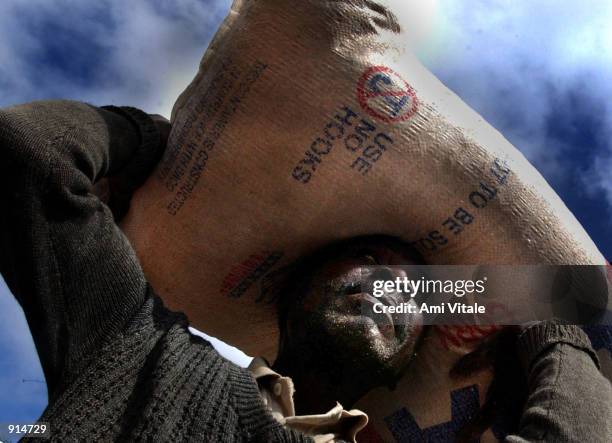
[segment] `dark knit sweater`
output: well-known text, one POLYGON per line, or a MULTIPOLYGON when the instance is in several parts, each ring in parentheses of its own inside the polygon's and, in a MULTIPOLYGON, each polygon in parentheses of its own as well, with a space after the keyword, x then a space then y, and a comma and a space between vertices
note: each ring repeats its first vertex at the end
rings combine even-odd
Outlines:
POLYGON ((58 441, 181 441, 240 442, 263 441, 298 442, 311 440, 283 428, 266 412, 255 383, 249 372, 222 358, 207 341, 189 334, 186 316, 166 309, 147 283, 132 248, 114 222, 110 209, 91 193, 92 183, 104 176, 122 173, 123 168, 147 169, 147 158, 159 158, 151 151, 160 149, 160 137, 154 124, 145 114, 133 109, 101 109, 80 103, 64 101, 34 103, 0 111, 0 228, 1 248, 0 269, 9 287, 24 309, 47 381, 49 401, 41 420, 49 423, 52 439, 58 441))
MULTIPOLYGON (((73 101, 35 103, 0 110, 0 272, 24 309, 47 381, 49 404, 40 420, 49 423, 51 438, 56 441, 126 441, 299 442, 312 440, 281 427, 264 407, 251 374, 222 358, 208 342, 189 333, 186 316, 168 311, 147 283, 133 250, 115 223, 110 208, 91 192, 93 183, 105 176, 127 176, 134 187, 141 184, 160 156, 160 137, 149 116, 132 108, 97 108, 73 101)), ((529 395, 517 435, 507 437, 508 442, 545 441, 612 441, 612 389, 597 369, 597 360, 584 333, 578 328, 546 323, 528 328, 519 339, 519 351, 529 378, 529 395)))

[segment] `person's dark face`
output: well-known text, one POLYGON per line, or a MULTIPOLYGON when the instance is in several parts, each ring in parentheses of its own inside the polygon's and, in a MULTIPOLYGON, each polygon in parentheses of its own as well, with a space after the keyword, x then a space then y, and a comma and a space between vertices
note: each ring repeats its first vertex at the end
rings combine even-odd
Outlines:
POLYGON ((385 238, 371 238, 350 242, 336 252, 315 264, 305 294, 289 315, 287 329, 289 336, 317 347, 331 360, 344 359, 372 375, 378 374, 397 375, 407 364, 413 355, 416 344, 422 329, 422 317, 418 314, 374 314, 373 304, 398 305, 411 299, 394 292, 386 292, 381 298, 376 298, 361 287, 365 277, 370 276, 369 280, 388 280, 406 276, 404 271, 386 267, 391 266, 423 264, 416 259, 413 251, 399 241, 385 238))

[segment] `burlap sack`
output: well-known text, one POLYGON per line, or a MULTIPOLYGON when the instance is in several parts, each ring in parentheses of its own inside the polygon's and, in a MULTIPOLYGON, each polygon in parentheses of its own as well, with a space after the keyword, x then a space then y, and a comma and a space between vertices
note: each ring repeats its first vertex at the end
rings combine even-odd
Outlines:
MULTIPOLYGON (((431 332, 422 350, 395 389, 377 388, 367 394, 356 406, 368 413, 370 421, 367 427, 359 436, 359 443, 406 442, 454 442, 457 433, 472 421, 484 403, 487 391, 493 376, 491 368, 476 372, 470 377, 454 380, 447 375, 458 358, 474 349, 481 339, 497 328, 484 326, 435 326, 431 332)), ((598 354, 603 375, 612 382, 612 329, 609 325, 585 328, 598 354)), ((479 440, 483 443, 505 441, 504 436, 517 431, 512 426, 507 413, 498 409, 493 417, 492 423, 479 440)))
MULTIPOLYGON (((424 345, 408 371, 393 390, 383 387, 371 390, 356 406, 369 414, 369 425, 359 437, 359 443, 376 443, 400 441, 405 442, 454 442, 457 433, 471 422, 477 414, 480 407, 485 401, 485 396, 493 375, 489 368, 476 372, 470 377, 459 379, 450 379, 449 372, 459 357, 475 349, 482 338, 495 331, 496 327, 478 326, 439 326, 432 329, 424 345)), ((484 443, 502 441, 507 431, 497 420, 491 428, 487 429, 480 441, 484 443)))
POLYGON ((395 235, 414 243, 431 264, 526 264, 533 263, 604 264, 603 258, 587 234, 543 178, 507 140, 436 79, 405 49, 406 37, 402 16, 408 14, 402 0, 369 1, 365 0, 323 1, 237 0, 204 56, 197 76, 176 102, 168 150, 157 171, 135 197, 123 227, 138 253, 148 278, 170 306, 187 312, 194 326, 256 355, 274 356, 278 336, 272 288, 281 268, 299 256, 336 239, 374 233, 395 235))

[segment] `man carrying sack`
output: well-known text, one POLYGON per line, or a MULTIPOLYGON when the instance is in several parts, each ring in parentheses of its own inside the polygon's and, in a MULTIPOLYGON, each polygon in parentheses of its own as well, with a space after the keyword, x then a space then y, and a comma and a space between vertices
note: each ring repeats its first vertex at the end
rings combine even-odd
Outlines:
MULTIPOLYGON (((74 102, 37 102, 0 111, 0 145, 3 211, 1 222, 3 252, 0 271, 24 309, 40 356, 49 391, 49 404, 40 420, 48 423, 53 441, 153 440, 158 441, 311 441, 304 435, 281 426, 262 401, 256 381, 249 372, 223 359, 208 342, 189 333, 187 317, 168 310, 146 279, 130 245, 115 223, 111 211, 93 192, 93 184, 105 177, 123 192, 130 192, 155 163, 164 144, 153 119, 134 108, 97 108, 74 102)), ((597 368, 597 360, 584 333, 574 326, 561 326, 545 322, 526 329, 519 339, 519 352, 525 360, 531 391, 519 434, 507 441, 578 441, 587 434, 590 441, 608 441, 611 435, 609 412, 594 414, 589 407, 612 405, 612 390, 597 368), (587 405, 583 404, 585 392, 589 396, 587 405)), ((125 196, 111 193, 110 198, 125 196)), ((203 287, 202 300, 208 295, 203 287)))

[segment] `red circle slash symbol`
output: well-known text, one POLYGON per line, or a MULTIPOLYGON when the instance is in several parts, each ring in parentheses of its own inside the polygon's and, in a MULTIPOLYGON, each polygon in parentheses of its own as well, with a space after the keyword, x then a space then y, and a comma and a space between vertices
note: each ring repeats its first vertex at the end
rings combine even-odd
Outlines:
POLYGON ((415 91, 401 76, 390 68, 383 66, 374 66, 367 69, 360 78, 357 85, 357 98, 362 108, 371 116, 387 123, 393 123, 407 120, 413 116, 417 112, 419 104, 415 91))

